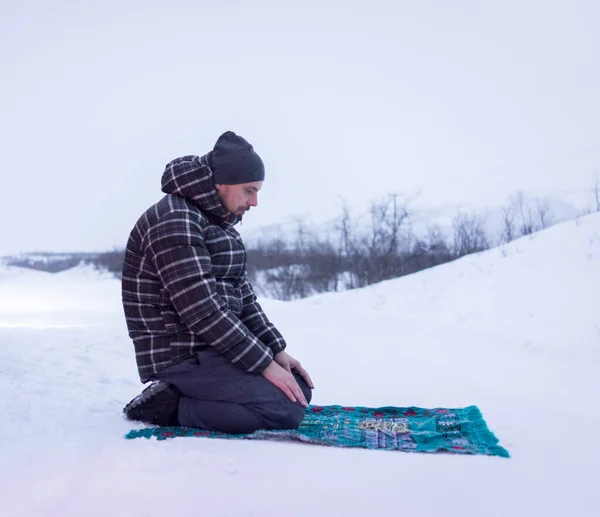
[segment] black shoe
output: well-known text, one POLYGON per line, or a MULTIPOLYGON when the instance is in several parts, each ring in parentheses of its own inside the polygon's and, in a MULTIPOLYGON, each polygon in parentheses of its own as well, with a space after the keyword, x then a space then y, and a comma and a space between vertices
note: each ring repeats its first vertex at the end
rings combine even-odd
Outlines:
POLYGON ((170 384, 163 381, 154 381, 147 387, 141 393, 125 406, 123 412, 128 419, 140 421, 155 425, 164 426, 177 425, 178 406, 180 395, 177 389, 170 384))

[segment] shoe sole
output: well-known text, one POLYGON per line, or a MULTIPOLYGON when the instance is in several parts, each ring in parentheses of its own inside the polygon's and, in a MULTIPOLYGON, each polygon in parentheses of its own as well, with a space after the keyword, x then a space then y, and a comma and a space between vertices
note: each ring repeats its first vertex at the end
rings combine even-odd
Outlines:
POLYGON ((157 395, 164 391, 173 389, 170 384, 162 381, 154 381, 151 385, 144 389, 141 394, 136 397, 124 407, 123 412, 126 415, 146 402, 153 398, 157 395))

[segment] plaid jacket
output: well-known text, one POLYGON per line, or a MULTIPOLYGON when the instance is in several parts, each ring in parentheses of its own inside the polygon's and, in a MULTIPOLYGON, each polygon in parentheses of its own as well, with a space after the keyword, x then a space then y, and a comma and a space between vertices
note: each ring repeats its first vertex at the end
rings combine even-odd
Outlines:
POLYGON ((217 197, 207 157, 185 156, 168 163, 162 178, 162 190, 166 195, 143 214, 132 229, 127 243, 122 274, 122 300, 129 334, 134 344, 139 375, 142 382, 150 380, 161 369, 192 356, 203 346, 213 346, 223 355, 246 371, 260 373, 270 363, 274 355, 286 347, 283 337, 264 314, 246 277, 246 252, 241 237, 233 226, 240 220, 224 208, 217 197))

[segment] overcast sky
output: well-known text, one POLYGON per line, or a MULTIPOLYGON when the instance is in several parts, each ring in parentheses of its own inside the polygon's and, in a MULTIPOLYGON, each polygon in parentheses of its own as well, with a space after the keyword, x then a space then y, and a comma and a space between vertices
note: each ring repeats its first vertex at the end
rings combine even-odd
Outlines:
POLYGON ((249 213, 242 227, 252 229, 306 214, 324 218, 338 213, 341 198, 358 207, 386 191, 420 192, 423 203, 498 203, 516 188, 545 192, 585 189, 600 164, 600 2, 569 0, 340 1, 151 1, 53 2, 1 0, 0 33, 0 175, 0 254, 34 250, 100 250, 125 245, 129 231, 142 211, 161 197, 160 180, 165 164, 176 156, 207 153, 221 133, 231 129, 250 141, 266 163, 267 176, 257 209, 249 213))

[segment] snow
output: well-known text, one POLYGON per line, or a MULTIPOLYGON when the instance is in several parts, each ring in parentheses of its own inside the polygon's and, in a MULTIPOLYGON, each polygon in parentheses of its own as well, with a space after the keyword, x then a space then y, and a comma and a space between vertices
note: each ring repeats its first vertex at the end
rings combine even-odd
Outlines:
POLYGON ((107 272, 97 270, 91 266, 81 265, 58 274, 19 268, 0 267, 0 328, 14 327, 19 328, 48 328, 82 326, 112 321, 123 312, 115 301, 115 291, 120 297, 119 288, 113 275, 107 272))
POLYGON ((225 516, 392 515, 452 516, 596 515, 600 499, 596 487, 600 474, 600 376, 600 319, 596 305, 600 279, 600 213, 574 221, 566 222, 508 245, 410 276, 358 290, 319 296, 295 302, 264 300, 263 307, 287 338, 290 352, 302 361, 315 382, 314 404, 336 404, 444 406, 478 405, 494 433, 511 453, 511 459, 341 449, 295 444, 198 439, 181 439, 164 442, 122 439, 133 424, 123 419, 120 408, 141 390, 120 304, 119 281, 82 267, 62 273, 50 274, 4 267, 0 271, 0 410, 4 420, 0 430, 0 477, 2 516, 139 516, 188 515, 225 516))

